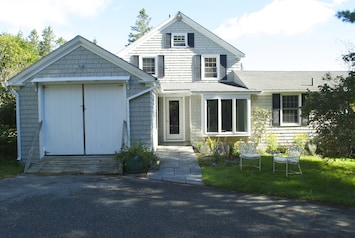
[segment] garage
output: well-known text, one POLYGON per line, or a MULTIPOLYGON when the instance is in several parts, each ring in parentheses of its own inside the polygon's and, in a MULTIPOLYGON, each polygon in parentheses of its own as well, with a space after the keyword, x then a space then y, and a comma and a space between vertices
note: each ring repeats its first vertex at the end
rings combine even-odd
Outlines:
POLYGON ((114 154, 114 152, 120 150, 122 138, 123 121, 126 120, 126 100, 125 87, 121 84, 110 83, 104 84, 91 84, 79 83, 77 84, 49 84, 43 86, 42 108, 43 108, 42 116, 43 120, 42 137, 42 147, 45 155, 97 155, 114 154))

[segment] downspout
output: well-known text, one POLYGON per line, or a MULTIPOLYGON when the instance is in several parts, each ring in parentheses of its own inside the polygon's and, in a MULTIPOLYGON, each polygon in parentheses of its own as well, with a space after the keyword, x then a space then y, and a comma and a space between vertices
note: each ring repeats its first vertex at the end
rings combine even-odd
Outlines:
POLYGON ((131 133, 130 126, 130 101, 136 98, 154 90, 161 86, 159 82, 157 82, 155 86, 149 88, 131 96, 127 98, 127 124, 128 142, 128 146, 130 146, 130 131, 131 133))
POLYGON ((19 161, 22 159, 21 148, 21 134, 20 117, 20 112, 19 108, 20 102, 20 97, 18 93, 10 88, 6 83, 2 83, 2 86, 6 88, 10 93, 16 97, 16 118, 17 136, 17 152, 18 156, 17 160, 19 161))

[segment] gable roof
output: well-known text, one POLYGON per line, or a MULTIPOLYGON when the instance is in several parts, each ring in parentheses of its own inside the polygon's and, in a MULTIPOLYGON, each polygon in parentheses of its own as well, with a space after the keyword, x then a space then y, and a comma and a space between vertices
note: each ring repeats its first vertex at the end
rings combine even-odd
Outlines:
POLYGON ((322 80, 326 73, 330 73, 331 77, 335 77, 339 75, 343 76, 347 76, 349 72, 343 71, 277 71, 234 71, 235 75, 236 81, 243 84, 246 88, 250 89, 259 90, 263 92, 305 92, 308 90, 313 91, 319 91, 318 86, 323 85, 325 82, 322 80))
POLYGON ((156 78, 124 60, 91 42, 79 35, 74 38, 68 42, 52 52, 40 60, 30 66, 6 82, 8 86, 21 86, 25 80, 30 78, 61 58, 68 54, 72 52, 79 47, 83 47, 113 64, 121 68, 143 80, 148 81, 155 81, 156 78))
POLYGON ((184 22, 184 23, 188 25, 195 30, 203 35, 204 35, 214 42, 219 45, 223 48, 234 54, 237 58, 245 57, 245 54, 224 40, 188 17, 184 14, 179 11, 178 13, 171 17, 166 20, 156 27, 151 30, 134 42, 123 49, 119 52, 118 51, 118 55, 123 55, 130 50, 135 47, 139 45, 147 39, 148 39, 157 32, 161 31, 170 25, 178 21, 184 22))

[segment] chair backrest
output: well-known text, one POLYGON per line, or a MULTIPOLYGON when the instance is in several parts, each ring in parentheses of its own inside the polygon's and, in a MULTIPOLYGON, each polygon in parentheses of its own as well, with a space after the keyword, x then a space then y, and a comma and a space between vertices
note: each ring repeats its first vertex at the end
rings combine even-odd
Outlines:
POLYGON ((301 147, 294 145, 293 145, 289 147, 288 150, 288 157, 296 159, 299 159, 301 155, 303 149, 301 147))
POLYGON ((239 143, 239 150, 240 154, 256 154, 256 149, 257 145, 254 143, 239 143))

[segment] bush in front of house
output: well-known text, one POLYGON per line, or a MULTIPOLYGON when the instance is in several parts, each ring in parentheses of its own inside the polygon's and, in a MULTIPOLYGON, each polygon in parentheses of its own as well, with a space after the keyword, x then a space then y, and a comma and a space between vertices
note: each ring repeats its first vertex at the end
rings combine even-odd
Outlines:
POLYGON ((123 173, 146 173, 149 169, 154 168, 158 165, 158 158, 154 152, 147 148, 140 142, 134 142, 130 147, 126 146, 123 146, 120 152, 116 152, 115 155, 116 160, 123 166, 123 173))

